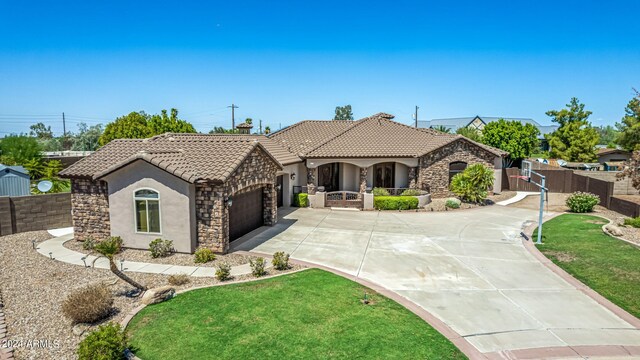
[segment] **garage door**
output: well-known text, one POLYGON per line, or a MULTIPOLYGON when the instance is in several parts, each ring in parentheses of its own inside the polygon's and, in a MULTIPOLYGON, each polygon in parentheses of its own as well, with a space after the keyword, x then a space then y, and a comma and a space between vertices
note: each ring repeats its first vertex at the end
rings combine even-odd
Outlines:
POLYGON ((263 225, 263 190, 261 188, 255 190, 234 195, 232 198, 232 205, 229 210, 229 234, 230 242, 253 230, 263 225))

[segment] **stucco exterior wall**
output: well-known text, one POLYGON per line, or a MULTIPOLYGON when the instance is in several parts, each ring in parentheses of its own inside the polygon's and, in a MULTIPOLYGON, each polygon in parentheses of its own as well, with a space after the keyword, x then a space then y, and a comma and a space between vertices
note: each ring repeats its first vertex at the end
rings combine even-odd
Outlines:
POLYGON ((306 186, 306 168, 302 162, 284 166, 282 171, 278 171, 276 175, 283 175, 283 206, 290 207, 293 201, 293 186, 306 186), (295 179, 291 180, 291 175, 295 173, 295 179))
POLYGON ((139 160, 104 177, 109 185, 109 194, 111 233, 115 236, 121 236, 125 247, 147 249, 150 242, 157 238, 173 240, 174 247, 177 252, 190 253, 194 251, 196 247, 195 216, 195 186, 158 168, 143 161, 139 160), (135 191, 144 188, 153 189, 160 194, 160 214, 161 234, 136 233, 134 195, 135 191))
POLYGON ((352 164, 346 163, 340 163, 340 177, 339 186, 341 190, 350 191, 359 191, 359 168, 352 164))
POLYGON ((403 164, 399 163, 395 163, 395 187, 398 188, 405 188, 409 187, 408 184, 408 177, 409 167, 403 164))
POLYGON ((434 198, 449 196, 449 164, 453 162, 460 161, 465 162, 469 165, 477 163, 481 163, 493 169, 495 160, 497 156, 482 148, 467 141, 460 139, 437 150, 421 157, 418 172, 418 188, 430 192, 434 198))
POLYGON ((621 153, 616 153, 612 154, 607 154, 598 156, 598 162, 602 163, 606 162, 621 161, 625 161, 629 160, 630 156, 629 154, 621 153))

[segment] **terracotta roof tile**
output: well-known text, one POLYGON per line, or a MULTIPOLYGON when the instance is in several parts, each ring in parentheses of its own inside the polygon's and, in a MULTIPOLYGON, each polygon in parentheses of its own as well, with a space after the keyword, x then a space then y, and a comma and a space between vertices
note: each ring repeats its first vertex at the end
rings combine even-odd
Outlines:
POLYGON ((303 154, 320 144, 329 140, 346 129, 354 125, 355 121, 339 120, 305 120, 273 133, 268 137, 280 143, 286 149, 295 154, 303 154))
MULTIPOLYGON (((201 179, 225 181, 248 155, 252 151, 258 146, 262 148, 278 162, 277 158, 268 150, 256 136, 244 135, 169 134, 165 134, 146 139, 114 140, 91 155, 79 161, 59 174, 64 177, 82 177, 99 178, 119 168, 137 160, 142 160, 152 164, 189 182, 194 182, 201 179)), ((277 144, 271 144, 270 147, 277 149, 285 155, 288 160, 292 157, 285 150, 276 148, 277 144)))

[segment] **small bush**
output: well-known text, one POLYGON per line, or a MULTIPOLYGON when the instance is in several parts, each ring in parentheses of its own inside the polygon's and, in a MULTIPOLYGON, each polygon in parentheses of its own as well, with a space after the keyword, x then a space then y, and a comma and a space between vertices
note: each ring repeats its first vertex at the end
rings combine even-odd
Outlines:
POLYGON ((390 194, 386 189, 382 188, 377 188, 377 187, 372 189, 372 194, 375 196, 390 196, 390 194))
POLYGON ((266 263, 265 259, 261 257, 259 257, 254 260, 250 258, 250 266, 252 270, 252 274, 257 277, 265 276, 266 272, 265 267, 266 263))
POLYGON ((84 250, 88 250, 89 251, 94 250, 94 248, 97 242, 96 241, 93 237, 89 236, 82 242, 82 246, 84 250))
POLYGON ((417 209, 419 201, 416 197, 410 196, 374 196, 374 208, 381 210, 404 210, 417 209))
POLYGON ((415 189, 406 189, 408 190, 404 190, 401 194, 401 196, 418 196, 422 195, 422 191, 415 189))
POLYGON ((488 197, 488 189, 494 184, 494 170, 480 163, 468 166, 463 172, 457 174, 451 179, 450 190, 463 200, 475 203, 481 203, 488 197))
POLYGON ((104 325, 99 326, 98 329, 90 333, 85 339, 80 342, 77 352, 79 360, 118 360, 125 359, 125 351, 127 347, 127 337, 125 332, 118 323, 109 323, 104 325))
POLYGON ((289 269, 289 254, 287 254, 283 252, 275 252, 273 256, 272 263, 275 269, 280 270, 284 270, 289 269))
POLYGON ((223 281, 228 280, 231 276, 231 266, 227 263, 222 263, 218 265, 218 266, 215 273, 215 276, 218 280, 223 281))
POLYGON ((308 195, 307 193, 299 193, 295 195, 294 196, 294 206, 299 207, 307 207, 309 206, 308 195))
POLYGON ((595 206, 600 203, 600 198, 596 195, 591 193, 581 192, 578 191, 571 194, 566 201, 566 205, 570 208, 571 212, 580 213, 592 212, 595 206))
POLYGON ((190 282, 189 276, 186 274, 182 273, 180 274, 176 274, 169 276, 168 281, 169 284, 175 286, 180 286, 186 284, 190 282))
POLYGON ((122 251, 123 241, 121 237, 117 236, 112 236, 104 240, 99 242, 95 244, 94 249, 105 256, 110 255, 118 254, 122 251))
POLYGON ((149 243, 149 249, 153 258, 164 257, 170 255, 173 251, 173 242, 170 240, 164 240, 160 238, 154 240, 149 243))
POLYGON ((635 217, 637 218, 625 218, 624 221, 624 225, 626 225, 631 226, 636 228, 640 228, 640 217, 635 217))
POLYGON ((460 200, 453 198, 448 198, 445 203, 445 207, 453 209, 456 209, 460 208, 461 204, 460 200))
POLYGON ((211 249, 203 247, 200 247, 195 251, 194 256, 194 262, 197 263, 206 263, 215 260, 216 257, 214 253, 211 249))
POLYGON ((104 319, 111 313, 114 301, 111 291, 104 284, 96 284, 87 286, 73 292, 66 298, 62 304, 62 310, 63 314, 75 323, 92 323, 104 319))

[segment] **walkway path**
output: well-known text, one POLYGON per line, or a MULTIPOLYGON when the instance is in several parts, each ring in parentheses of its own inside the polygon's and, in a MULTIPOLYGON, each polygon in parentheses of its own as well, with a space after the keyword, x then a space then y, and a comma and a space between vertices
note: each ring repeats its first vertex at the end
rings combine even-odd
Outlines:
MULTIPOLYGON (((96 258, 96 256, 84 254, 64 247, 63 243, 72 239, 74 234, 68 232, 65 234, 38 244, 37 251, 44 256, 51 257, 58 261, 81 266, 90 266, 96 258)), ((172 275, 173 274, 185 274, 196 277, 214 277, 216 269, 214 267, 194 266, 184 266, 165 264, 151 263, 128 261, 122 262, 122 267, 125 272, 135 272, 172 275)), ((249 264, 231 267, 231 276, 237 276, 251 273, 251 269, 249 264)), ((95 268, 109 269, 109 263, 107 259, 103 257, 95 261, 95 268)), ((57 229, 52 232, 59 234, 63 231, 57 229)), ((268 262, 267 267, 273 266, 268 262)), ((116 265, 121 266, 120 261, 116 265)))
POLYGON ((245 250, 268 254, 278 251, 289 252, 292 258, 329 267, 381 286, 402 296, 434 315, 489 358, 541 358, 543 354, 579 357, 585 354, 615 355, 640 356, 640 327, 626 321, 551 271, 524 247, 520 235, 524 225, 535 221, 538 211, 502 206, 492 206, 477 209, 443 212, 385 212, 369 211, 353 212, 307 209, 300 209, 285 216, 275 225, 252 237, 237 240, 232 245, 232 250, 245 250))
POLYGON ((537 192, 532 192, 518 191, 515 196, 506 200, 495 203, 498 205, 506 206, 520 201, 526 197, 532 195, 538 195, 541 193, 537 192))

